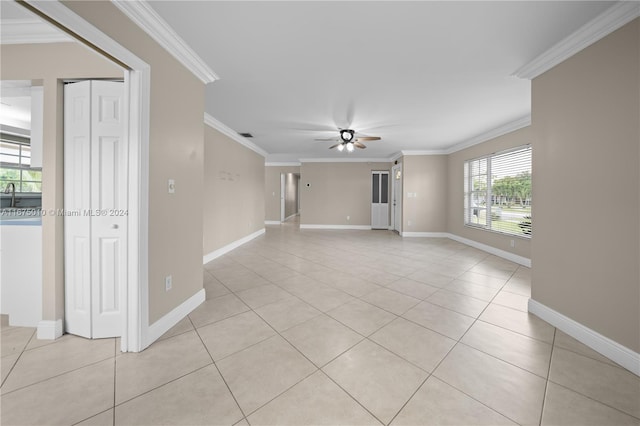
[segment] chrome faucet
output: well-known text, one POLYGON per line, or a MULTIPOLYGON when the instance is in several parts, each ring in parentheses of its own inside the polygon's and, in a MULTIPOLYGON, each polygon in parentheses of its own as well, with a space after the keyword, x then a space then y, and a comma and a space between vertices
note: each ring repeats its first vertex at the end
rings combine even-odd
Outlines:
POLYGON ((12 196, 11 197, 11 201, 10 208, 15 208, 16 206, 15 193, 15 185, 13 182, 9 182, 11 183, 8 183, 4 191, 5 194, 9 194, 11 191, 12 196))

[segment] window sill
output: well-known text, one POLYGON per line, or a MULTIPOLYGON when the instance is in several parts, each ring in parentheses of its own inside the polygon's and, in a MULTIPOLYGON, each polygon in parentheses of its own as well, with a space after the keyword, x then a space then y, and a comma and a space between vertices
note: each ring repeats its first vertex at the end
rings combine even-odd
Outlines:
POLYGON ((528 235, 514 234, 495 230, 486 228, 482 226, 470 224, 463 224, 467 228, 484 231, 491 233, 500 235, 511 238, 517 238, 522 240, 529 241, 532 239, 532 235, 528 235))

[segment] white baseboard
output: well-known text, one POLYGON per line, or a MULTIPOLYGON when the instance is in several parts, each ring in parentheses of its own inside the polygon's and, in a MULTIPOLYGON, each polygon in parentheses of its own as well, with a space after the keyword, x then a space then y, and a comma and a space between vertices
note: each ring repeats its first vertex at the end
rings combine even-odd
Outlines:
POLYGON ((206 293, 204 289, 203 288, 180 305, 149 326, 147 335, 146 336, 147 341, 142 347, 146 347, 155 341, 205 301, 206 297, 206 293))
POLYGON ((602 335, 595 331, 533 299, 529 299, 528 304, 528 311, 535 315, 594 350, 632 372, 636 375, 640 376, 640 354, 602 335))
POLYGON ((523 257, 507 251, 499 249, 494 247, 452 234, 448 234, 448 238, 453 240, 470 246, 484 251, 497 256, 521 265, 531 268, 531 259, 523 257))
POLYGON ((531 268, 531 260, 522 256, 481 243, 449 233, 443 232, 402 232, 399 234, 403 237, 416 237, 439 238, 447 238, 484 251, 497 256, 519 264, 531 268))
POLYGON ((240 246, 265 233, 265 229, 263 228, 253 233, 235 241, 220 248, 204 256, 203 257, 203 265, 227 253, 240 246))
POLYGON ((419 237, 440 238, 450 238, 450 234, 441 232, 403 232, 399 234, 403 237, 419 237))
POLYGON ((265 225, 280 225, 281 223, 280 221, 266 220, 264 222, 265 225))
POLYGON ((370 225, 329 225, 307 224, 300 224, 300 229, 316 229, 351 230, 370 230, 372 229, 370 225))
POLYGON ((37 339, 42 340, 54 340, 62 336, 63 332, 63 322, 61 318, 57 320, 42 320, 38 322, 37 329, 37 339))

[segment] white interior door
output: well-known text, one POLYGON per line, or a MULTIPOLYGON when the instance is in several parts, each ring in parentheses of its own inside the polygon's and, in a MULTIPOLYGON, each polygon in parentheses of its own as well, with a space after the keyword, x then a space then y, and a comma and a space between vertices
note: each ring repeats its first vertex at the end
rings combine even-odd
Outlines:
POLYGON ((123 83, 99 81, 87 81, 65 85, 65 320, 66 332, 90 338, 98 338, 120 336, 124 318, 121 303, 121 293, 126 281, 127 193, 128 148, 124 136, 123 83))
POLYGON ((120 292, 126 280, 127 238, 127 192, 128 148, 124 137, 123 108, 123 83, 107 81, 92 81, 92 111, 91 206, 96 214, 91 219, 92 254, 92 314, 93 328, 92 333, 94 338, 120 336, 123 317, 120 303, 120 292))
POLYGON ((372 208, 371 225, 373 229, 389 229, 389 205, 388 201, 389 195, 389 171, 372 171, 372 208))
MULTIPOLYGON (((66 211, 84 213, 84 210, 90 208, 91 200, 90 193, 91 178, 90 174, 91 154, 91 116, 90 81, 64 86, 64 203, 66 211)), ((65 328, 67 332, 85 337, 91 338, 91 216, 82 214, 72 216, 67 215, 64 219, 65 273, 65 328)))
POLYGON ((402 227, 402 165, 395 165, 392 170, 392 216, 393 230, 394 230, 400 233, 402 232, 401 225, 402 227))

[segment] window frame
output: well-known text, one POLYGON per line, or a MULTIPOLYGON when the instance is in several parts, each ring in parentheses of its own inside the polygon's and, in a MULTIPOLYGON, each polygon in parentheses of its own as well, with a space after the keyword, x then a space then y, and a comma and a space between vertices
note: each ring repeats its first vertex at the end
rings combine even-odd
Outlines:
MULTIPOLYGON (((472 228, 513 237, 523 238, 529 241, 532 237, 532 230, 530 224, 528 233, 523 231, 518 233, 506 231, 501 229, 494 229, 493 225, 494 217, 494 207, 501 209, 500 205, 496 205, 493 197, 493 193, 492 189, 494 185, 492 171, 492 160, 497 157, 506 155, 520 151, 529 150, 531 153, 532 149, 531 144, 526 144, 504 150, 473 158, 464 161, 463 166, 463 220, 464 226, 472 228), (474 177, 486 176, 486 190, 474 190, 474 177), (486 173, 474 174, 472 163, 486 161, 486 173), (485 205, 481 207, 474 207, 474 194, 482 194, 485 198, 485 205), (471 218, 475 215, 479 221, 480 214, 473 214, 474 209, 486 211, 485 216, 484 223, 478 222, 474 223, 471 218)), ((528 215, 530 223, 531 212, 523 218, 526 221, 528 215)), ((532 177, 532 167, 531 166, 529 173, 532 177)))
POLYGON ((42 172, 42 167, 31 167, 31 155, 23 155, 24 147, 30 147, 30 142, 29 138, 2 133, 0 136, 0 143, 14 145, 18 150, 18 154, 2 154, 17 158, 17 163, 0 161, 0 169, 19 170, 19 178, 15 180, 9 179, 0 180, 0 190, 4 191, 8 184, 12 182, 16 185, 15 193, 30 194, 42 194, 42 178, 39 180, 31 180, 25 179, 24 172, 42 172), (40 191, 22 191, 25 186, 32 183, 40 185, 40 191), (28 158, 28 163, 25 163, 24 158, 28 158))

